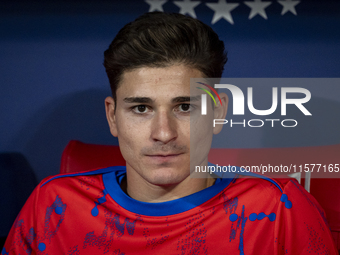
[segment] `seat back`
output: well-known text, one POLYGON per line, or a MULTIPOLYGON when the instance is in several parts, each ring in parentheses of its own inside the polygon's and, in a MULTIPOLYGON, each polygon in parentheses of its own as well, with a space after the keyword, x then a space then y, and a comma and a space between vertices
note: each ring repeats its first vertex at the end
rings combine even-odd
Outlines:
POLYGON ((83 143, 79 141, 73 140, 67 144, 64 150, 62 155, 61 162, 60 173, 69 173, 78 172, 97 169, 104 168, 111 166, 125 165, 125 161, 122 155, 118 146, 105 145, 89 144, 83 143))

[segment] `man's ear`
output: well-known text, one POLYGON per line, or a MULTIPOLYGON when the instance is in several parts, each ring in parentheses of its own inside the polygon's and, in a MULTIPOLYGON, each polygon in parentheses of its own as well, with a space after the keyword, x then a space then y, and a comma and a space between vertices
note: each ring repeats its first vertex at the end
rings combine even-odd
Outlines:
MULTIPOLYGON (((221 99, 222 103, 222 106, 219 100, 216 100, 217 106, 215 106, 214 111, 214 119, 225 119, 227 113, 228 105, 228 100, 229 102, 228 95, 225 93, 220 93, 219 95, 221 99)), ((215 127, 213 127, 213 134, 217 134, 222 130, 222 126, 224 125, 215 125, 215 127)))
POLYGON ((118 135, 116 122, 115 109, 115 102, 113 98, 111 97, 107 97, 105 100, 105 104, 106 116, 110 129, 111 134, 115 137, 119 136, 118 135))

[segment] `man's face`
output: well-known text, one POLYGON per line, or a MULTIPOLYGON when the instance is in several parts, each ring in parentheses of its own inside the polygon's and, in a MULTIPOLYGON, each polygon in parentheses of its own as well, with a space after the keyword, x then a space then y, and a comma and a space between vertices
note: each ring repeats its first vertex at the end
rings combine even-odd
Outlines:
POLYGON ((202 72, 181 64, 167 67, 156 68, 150 67, 144 67, 125 72, 117 92, 116 110, 112 98, 106 98, 106 107, 111 133, 118 138, 121 151, 127 163, 127 176, 132 175, 140 177, 150 183, 156 185, 171 185, 179 183, 190 176, 190 150, 200 161, 199 163, 207 162, 207 154, 210 148, 212 133, 212 113, 210 115, 211 120, 206 120, 210 117, 200 117, 200 96, 190 99, 190 78, 203 78, 202 72), (191 123, 197 126, 195 137, 190 144, 190 114, 192 118, 191 123))

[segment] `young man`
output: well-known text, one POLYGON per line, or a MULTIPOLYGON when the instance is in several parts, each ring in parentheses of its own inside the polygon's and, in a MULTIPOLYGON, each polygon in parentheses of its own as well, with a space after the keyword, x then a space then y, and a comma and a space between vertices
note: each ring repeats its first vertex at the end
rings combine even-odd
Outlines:
POLYGON ((276 181, 268 178, 250 178, 234 175, 221 179, 190 177, 190 165, 208 165, 207 157, 213 135, 220 131, 221 125, 211 128, 212 118, 224 118, 226 114, 227 96, 220 94, 222 103, 215 106, 208 104, 208 113, 205 117, 200 114, 200 95, 190 95, 190 78, 221 77, 226 58, 224 46, 212 29, 199 21, 179 14, 148 13, 127 25, 120 31, 106 52, 104 64, 110 81, 113 96, 105 99, 107 117, 112 135, 118 137, 121 151, 126 161, 126 167, 113 167, 77 174, 60 175, 44 179, 28 200, 14 224, 2 254, 181 254, 336 254, 329 229, 318 204, 295 180, 276 181))

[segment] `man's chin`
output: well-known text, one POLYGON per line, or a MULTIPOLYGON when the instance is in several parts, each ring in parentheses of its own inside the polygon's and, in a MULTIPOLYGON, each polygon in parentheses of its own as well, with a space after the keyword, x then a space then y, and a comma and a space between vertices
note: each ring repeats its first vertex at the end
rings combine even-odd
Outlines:
POLYGON ((161 167, 163 168, 155 169, 153 170, 148 173, 148 175, 147 179, 151 184, 159 186, 169 186, 176 185, 180 183, 186 179, 190 174, 189 170, 186 170, 180 171, 180 168, 175 169, 166 167, 161 167))

